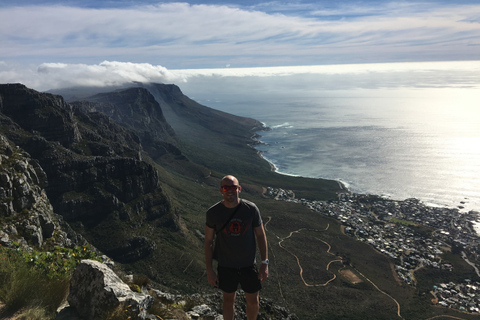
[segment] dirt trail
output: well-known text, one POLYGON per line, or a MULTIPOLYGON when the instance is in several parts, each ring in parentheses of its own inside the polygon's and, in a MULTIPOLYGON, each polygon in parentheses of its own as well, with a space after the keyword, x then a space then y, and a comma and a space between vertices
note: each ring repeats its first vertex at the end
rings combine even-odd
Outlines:
MULTIPOLYGON (((307 283, 303 277, 303 270, 299 257, 283 246, 282 243, 293 236, 293 234, 297 234, 305 230, 321 232, 318 230, 311 230, 306 228, 302 228, 291 232, 287 237, 283 238, 279 237, 273 233, 277 238, 279 240, 278 245, 286 251, 296 259, 298 265, 300 270, 299 274, 305 286, 309 287, 313 287, 326 286, 331 282, 336 279, 336 274, 330 271, 329 270, 331 263, 338 262, 342 263, 342 259, 335 259, 330 261, 327 265, 326 270, 332 273, 333 277, 326 282, 322 284, 311 284, 307 283)), ((401 307, 397 300, 391 296, 387 293, 383 291, 374 283, 359 271, 355 268, 352 268, 363 278, 374 286, 376 290, 390 298, 397 306, 397 314, 401 319, 405 319, 401 315, 401 307)), ((315 237, 315 239, 322 242, 328 246, 326 253, 336 257, 335 254, 330 252, 331 248, 330 244, 323 240, 315 237)), ((265 230, 267 230, 266 225, 271 221, 271 217, 267 217, 269 218, 265 225, 265 230)), ((330 225, 328 224, 324 231, 327 231, 330 225)), ((281 293, 281 284, 279 279, 279 287, 281 293)), ((285 302, 285 298, 282 296, 285 302)))
POLYGON ((456 316, 444 315, 439 315, 432 317, 425 320, 431 320, 441 318, 448 318, 453 319, 464 320, 464 318, 454 317, 456 316))
MULTIPOLYGON (((288 309, 288 303, 284 295, 283 296, 282 285, 281 281, 282 277, 280 273, 279 272, 277 279, 277 284, 279 289, 279 293, 284 302, 285 305, 288 309)), ((277 260, 274 251, 270 249, 271 247, 271 242, 268 242, 269 252, 269 254, 271 254, 273 258, 274 259, 270 259, 275 266, 276 266, 276 262, 277 260)), ((268 216, 268 221, 264 223, 265 232, 269 231, 268 230, 267 226, 268 224, 272 219, 272 217, 270 216, 268 216)), ((277 238, 279 237, 275 235, 277 238)))
MULTIPOLYGON (((332 281, 336 279, 336 274, 328 270, 332 262, 342 262, 342 260, 341 259, 337 259, 330 261, 327 265, 326 270, 332 273, 332 278, 327 281, 327 282, 320 284, 311 284, 307 283, 303 276, 303 268, 297 255, 296 255, 281 244, 286 240, 293 236, 292 235, 296 233, 300 233, 302 231, 308 229, 302 228, 301 229, 294 231, 290 232, 290 234, 286 237, 282 239, 277 236, 280 240, 278 243, 279 246, 293 256, 296 260, 300 270, 299 273, 300 277, 306 287, 312 287, 325 286, 327 285, 332 281)), ((331 255, 335 256, 334 254, 330 253, 331 246, 326 242, 320 239, 316 238, 314 238, 324 243, 328 246, 328 248, 326 252, 331 255)), ((328 224, 326 228, 324 231, 328 230, 329 226, 328 224)), ((313 231, 317 231, 319 230, 315 230, 313 231)))
POLYGON ((402 320, 403 318, 401 315, 401 307, 397 300, 391 296, 387 293, 383 291, 374 283, 368 278, 355 268, 354 268, 356 272, 369 282, 381 293, 385 295, 395 302, 395 303, 397 306, 397 314, 402 320))

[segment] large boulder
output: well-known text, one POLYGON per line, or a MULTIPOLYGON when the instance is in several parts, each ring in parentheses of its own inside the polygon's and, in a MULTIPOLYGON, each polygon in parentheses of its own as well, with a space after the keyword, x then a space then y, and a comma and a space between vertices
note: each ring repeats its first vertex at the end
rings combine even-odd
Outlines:
POLYGON ((105 264, 91 260, 82 260, 75 270, 72 276, 68 301, 71 307, 75 308, 78 314, 85 319, 101 319, 107 314, 119 308, 130 311, 133 318, 146 319, 147 315, 147 311, 153 303, 154 298, 149 295, 134 292, 110 269, 105 264))

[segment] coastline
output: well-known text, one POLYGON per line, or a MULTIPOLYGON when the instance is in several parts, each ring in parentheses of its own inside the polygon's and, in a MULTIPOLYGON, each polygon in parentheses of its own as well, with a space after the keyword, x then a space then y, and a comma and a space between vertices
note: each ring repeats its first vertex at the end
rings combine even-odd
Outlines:
POLYGON ((269 164, 271 171, 281 175, 293 177, 300 177, 312 179, 320 179, 331 180, 337 182, 339 186, 339 188, 345 192, 351 192, 349 189, 347 184, 337 179, 332 179, 312 177, 308 177, 297 175, 287 173, 279 171, 278 167, 270 160, 264 156, 264 151, 259 150, 254 146, 259 145, 268 145, 259 139, 261 136, 258 132, 265 131, 269 131, 272 129, 264 123, 262 122, 262 127, 259 131, 257 128, 252 128, 253 130, 257 129, 258 130, 251 138, 254 143, 250 146, 257 151, 257 155, 263 160, 269 164))
MULTIPOLYGON (((352 192, 347 188, 345 184, 338 180, 334 180, 339 184, 340 189, 345 190, 345 193, 349 193, 354 195, 371 196, 375 196, 388 201, 405 202, 410 200, 417 201, 426 207, 435 208, 444 208, 450 210, 456 210, 460 214, 462 213, 459 208, 450 207, 428 203, 423 202, 422 200, 417 198, 399 199, 393 199, 389 196, 377 195, 357 193, 352 192)), ((477 220, 470 220, 471 226, 470 232, 471 230, 478 236, 480 236, 480 212, 475 210, 471 210, 467 212, 470 214, 477 215, 477 220)), ((272 162, 263 156, 263 152, 257 149, 258 154, 261 158, 269 163, 272 171, 285 176, 301 177, 302 176, 285 173, 280 172, 273 162, 272 162)), ((315 177, 311 179, 316 179, 315 177)))
POLYGON ((346 184, 339 180, 322 178, 310 177, 306 177, 298 175, 291 174, 279 171, 277 166, 271 161, 263 155, 263 151, 259 150, 257 150, 258 155, 270 165, 271 171, 281 175, 293 177, 301 177, 311 179, 321 179, 332 180, 338 183, 340 189, 345 190, 345 192, 350 192, 346 184))
MULTIPOLYGON (((315 177, 302 176, 279 171, 278 167, 274 163, 273 161, 264 156, 264 152, 254 147, 257 145, 267 145, 265 142, 261 141, 259 132, 272 130, 264 123, 262 123, 263 127, 251 138, 254 142, 253 148, 257 151, 258 156, 269 164, 271 171, 281 175, 292 177, 300 177, 314 179, 325 179, 334 181, 338 183, 340 189, 346 193, 362 195, 375 196, 386 200, 402 202, 414 199, 424 206, 434 208, 443 208, 451 210, 456 210, 460 214, 470 213, 478 216, 477 220, 471 222, 473 231, 480 236, 480 210, 470 209, 472 210, 464 210, 464 206, 460 205, 455 207, 444 204, 439 204, 431 202, 426 202, 420 198, 416 197, 410 197, 402 199, 398 198, 398 199, 391 195, 365 193, 361 192, 355 192, 351 191, 347 184, 337 179, 331 179, 315 177)), ((459 203, 464 205, 463 201, 459 203)))
MULTIPOLYGON (((277 167, 274 160, 267 158, 264 153, 265 151, 260 150, 255 146, 260 145, 271 146, 271 144, 261 141, 261 131, 271 131, 273 127, 268 127, 266 123, 261 122, 263 126, 252 139, 254 140, 255 144, 253 147, 255 148, 260 158, 269 164, 271 171, 286 176, 328 180, 337 182, 341 188, 347 192, 362 194, 368 194, 375 195, 392 200, 399 201, 403 201, 407 199, 413 198, 417 199, 427 206, 443 208, 456 209, 462 214, 464 213, 475 212, 480 213, 480 207, 478 199, 469 194, 450 196, 447 194, 441 193, 437 194, 433 193, 427 193, 425 195, 412 193, 407 189, 400 190, 400 194, 396 193, 392 190, 388 192, 384 192, 381 190, 368 190, 368 186, 365 188, 355 188, 341 179, 332 177, 313 176, 283 172, 277 167), (430 197, 432 194, 435 196, 430 197)), ((478 231, 480 234, 480 220, 478 223, 478 231)), ((372 188, 379 189, 377 185, 372 188)))

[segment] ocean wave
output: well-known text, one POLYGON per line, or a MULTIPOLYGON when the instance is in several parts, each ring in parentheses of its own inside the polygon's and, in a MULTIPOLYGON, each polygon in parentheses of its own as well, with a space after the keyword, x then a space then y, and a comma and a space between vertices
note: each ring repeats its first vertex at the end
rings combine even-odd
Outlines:
POLYGON ((341 178, 335 178, 337 179, 332 179, 338 181, 342 184, 345 185, 343 186, 349 190, 351 189, 351 183, 347 182, 341 178))
POLYGON ((289 122, 285 122, 285 123, 269 127, 273 129, 284 128, 293 128, 293 124, 292 126, 289 122))

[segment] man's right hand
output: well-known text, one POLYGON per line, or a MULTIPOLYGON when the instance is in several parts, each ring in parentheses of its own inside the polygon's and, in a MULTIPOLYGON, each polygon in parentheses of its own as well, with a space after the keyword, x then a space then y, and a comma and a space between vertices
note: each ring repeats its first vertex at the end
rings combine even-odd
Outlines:
POLYGON ((218 277, 216 273, 212 270, 211 271, 207 271, 207 277, 208 281, 212 286, 217 287, 218 287, 218 277))

